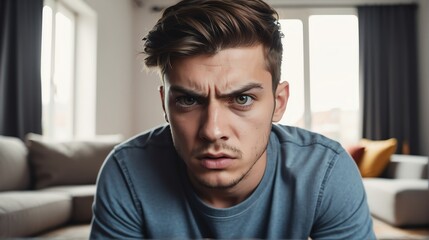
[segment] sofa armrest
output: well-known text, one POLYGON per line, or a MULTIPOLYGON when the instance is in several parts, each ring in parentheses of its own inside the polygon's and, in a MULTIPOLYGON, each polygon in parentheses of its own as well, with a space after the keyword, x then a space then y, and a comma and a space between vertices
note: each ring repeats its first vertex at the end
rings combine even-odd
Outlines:
POLYGON ((429 163, 429 158, 426 156, 407 155, 393 154, 387 167, 383 175, 383 176, 387 178, 402 179, 428 179, 429 163))

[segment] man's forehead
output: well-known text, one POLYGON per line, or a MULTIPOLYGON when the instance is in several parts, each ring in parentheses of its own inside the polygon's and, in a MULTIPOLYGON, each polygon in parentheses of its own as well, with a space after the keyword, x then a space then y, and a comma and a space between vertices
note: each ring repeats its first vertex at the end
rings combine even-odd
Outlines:
POLYGON ((266 81, 271 82, 271 73, 267 70, 265 62, 262 44, 257 46, 245 47, 225 49, 215 54, 203 54, 176 59, 172 61, 170 67, 163 76, 163 82, 167 85, 175 85, 201 92, 206 92, 211 88, 221 92, 239 88, 244 85, 254 82, 262 83, 266 81))
POLYGON ((175 57, 170 59, 170 68, 166 70, 174 69, 178 65, 180 66, 184 64, 201 64, 208 67, 213 67, 224 66, 233 63, 244 61, 251 61, 249 60, 257 61, 261 63, 265 63, 266 58, 265 49, 262 44, 258 44, 250 46, 241 46, 221 49, 214 53, 203 53, 187 56, 175 57))

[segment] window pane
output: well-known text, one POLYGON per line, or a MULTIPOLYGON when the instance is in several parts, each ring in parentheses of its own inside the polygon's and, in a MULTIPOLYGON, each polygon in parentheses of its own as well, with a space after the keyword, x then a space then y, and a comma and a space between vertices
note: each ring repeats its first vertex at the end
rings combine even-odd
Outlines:
POLYGON ((281 28, 285 38, 282 39, 283 49, 283 56, 281 72, 281 81, 287 81, 290 85, 290 95, 286 111, 280 123, 295 126, 304 127, 304 65, 303 56, 304 58, 303 49, 303 25, 301 20, 291 19, 280 19, 281 28))
POLYGON ((74 68, 74 22, 73 15, 63 10, 61 12, 57 12, 55 18, 55 62, 54 85, 55 89, 54 100, 54 106, 53 127, 55 128, 54 137, 57 138, 71 138, 73 134, 73 90, 74 68))
POLYGON ((43 9, 42 37, 41 60, 41 70, 42 90, 42 94, 43 114, 42 112, 43 120, 42 118, 44 132, 49 134, 50 117, 49 116, 51 112, 50 110, 51 94, 51 82, 52 60, 52 20, 53 16, 52 12, 52 8, 48 6, 44 6, 43 9))
POLYGON ((96 13, 85 3, 78 1, 67 1, 67 6, 63 0, 44 0, 42 39, 42 52, 41 63, 43 110, 43 133, 47 138, 65 140, 77 137, 92 137, 95 133, 95 108, 96 53, 96 13))
POLYGON ((319 132, 337 140, 344 144, 354 142, 358 139, 359 113, 359 87, 358 56, 359 52, 358 45, 358 20, 356 16, 352 15, 313 15, 309 19, 310 82, 311 98, 312 124, 312 130, 319 132))

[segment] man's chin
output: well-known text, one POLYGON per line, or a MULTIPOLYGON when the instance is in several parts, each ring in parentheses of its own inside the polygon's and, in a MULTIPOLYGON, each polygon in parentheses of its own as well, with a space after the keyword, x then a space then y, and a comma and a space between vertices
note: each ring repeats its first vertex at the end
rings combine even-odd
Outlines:
POLYGON ((201 187, 209 189, 218 190, 224 190, 234 188, 243 178, 241 177, 237 179, 214 179, 216 180, 205 178, 207 177, 197 177, 195 178, 194 178, 197 184, 201 187))

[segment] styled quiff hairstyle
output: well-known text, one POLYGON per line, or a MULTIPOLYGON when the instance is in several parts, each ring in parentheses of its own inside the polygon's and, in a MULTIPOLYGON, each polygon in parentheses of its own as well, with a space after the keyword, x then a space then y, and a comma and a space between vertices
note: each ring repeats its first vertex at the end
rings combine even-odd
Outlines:
POLYGON ((278 22, 278 15, 276 11, 262 0, 183 0, 176 4, 167 8, 157 23, 144 39, 144 45, 145 63, 147 67, 159 67, 162 76, 167 73, 173 60, 181 58, 205 54, 216 54, 222 49, 251 46, 262 44, 265 52, 266 68, 272 74, 273 90, 277 88, 280 78, 282 50, 280 26, 278 22))

